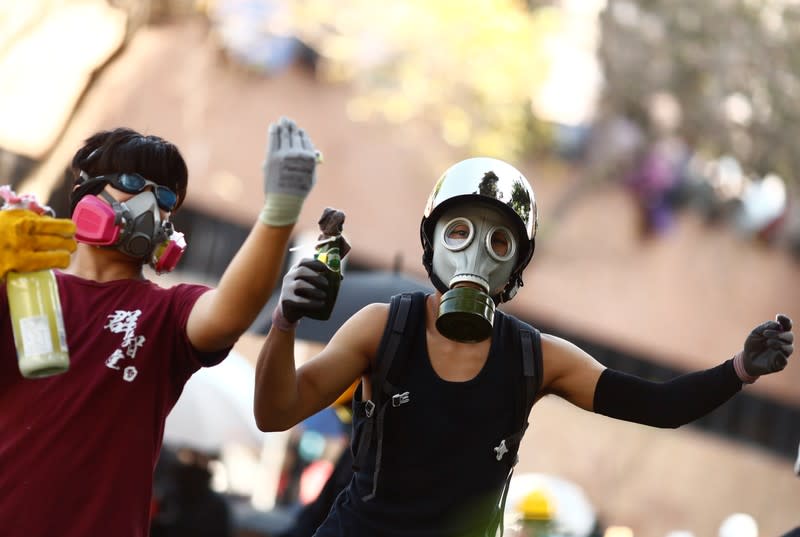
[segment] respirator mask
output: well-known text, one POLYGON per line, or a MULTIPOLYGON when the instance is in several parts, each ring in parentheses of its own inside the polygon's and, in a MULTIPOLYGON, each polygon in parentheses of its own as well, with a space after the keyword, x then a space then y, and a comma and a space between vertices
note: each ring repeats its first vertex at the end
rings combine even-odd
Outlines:
POLYGON ((136 195, 124 202, 119 202, 104 190, 98 194, 106 203, 96 196, 86 195, 78 201, 73 211, 72 218, 76 225, 76 240, 90 245, 115 249, 131 257, 144 260, 158 273, 168 272, 174 269, 187 246, 182 233, 176 232, 168 218, 162 220, 160 210, 171 211, 177 203, 177 198, 171 190, 145 179, 137 174, 110 174, 93 179, 97 181, 103 181, 124 192, 136 195), (149 186, 153 187, 153 191, 144 189, 149 186))
POLYGON ((491 335, 495 306, 493 298, 501 293, 509 281, 516 265, 519 241, 512 230, 513 222, 499 210, 487 205, 454 207, 443 212, 436 224, 433 236, 433 274, 448 287, 441 300, 436 325, 438 330, 448 338, 463 342, 482 341, 491 335))
POLYGON ((428 199, 420 226, 420 237, 423 248, 423 263, 433 284, 442 295, 436 325, 439 332, 453 341, 474 342, 485 340, 491 336, 496 304, 512 300, 522 283, 522 273, 533 256, 537 223, 537 208, 533 190, 521 172, 509 164, 495 158, 477 157, 461 161, 448 168, 436 183, 428 199))

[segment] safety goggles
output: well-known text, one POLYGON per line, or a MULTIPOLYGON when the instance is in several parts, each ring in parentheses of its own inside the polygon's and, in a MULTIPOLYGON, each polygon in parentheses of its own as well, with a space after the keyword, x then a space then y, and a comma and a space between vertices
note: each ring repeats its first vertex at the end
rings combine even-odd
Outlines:
POLYGON ((170 212, 176 207, 178 199, 176 194, 170 189, 166 187, 153 182, 136 173, 114 173, 100 176, 93 179, 105 181, 116 189, 129 194, 139 194, 149 186, 153 187, 153 192, 156 198, 158 206, 163 210, 170 212))

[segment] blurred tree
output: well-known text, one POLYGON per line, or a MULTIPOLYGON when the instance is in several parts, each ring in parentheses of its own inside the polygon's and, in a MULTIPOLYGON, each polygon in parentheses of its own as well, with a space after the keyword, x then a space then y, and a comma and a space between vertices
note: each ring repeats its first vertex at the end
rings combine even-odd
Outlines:
POLYGON ((370 0, 291 0, 286 23, 293 34, 319 53, 318 74, 330 81, 347 81, 359 89, 358 96, 349 103, 348 114, 354 120, 382 119, 398 123, 413 119, 423 119, 435 124, 446 142, 467 152, 512 158, 535 145, 546 145, 547 131, 531 115, 531 97, 547 76, 548 64, 545 47, 547 37, 559 27, 559 11, 552 8, 530 8, 524 1, 504 0, 476 0, 466 4, 460 0, 409 0, 389 3, 370 0))
POLYGON ((683 137, 693 148, 715 156, 733 154, 748 172, 762 176, 772 172, 795 184, 800 180, 800 155, 795 146, 800 134, 800 108, 796 105, 800 94, 800 4, 791 0, 710 0, 699 2, 688 0, 609 0, 600 18, 602 30, 599 54, 606 80, 603 99, 604 111, 638 120, 651 136, 666 128, 683 137))

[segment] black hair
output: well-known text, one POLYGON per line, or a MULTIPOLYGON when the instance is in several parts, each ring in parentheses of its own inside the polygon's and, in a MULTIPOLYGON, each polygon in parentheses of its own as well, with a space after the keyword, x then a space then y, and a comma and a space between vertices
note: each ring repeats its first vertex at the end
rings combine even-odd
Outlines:
POLYGON ((157 136, 145 136, 130 128, 122 127, 111 130, 97 132, 85 140, 84 144, 75 154, 71 162, 70 169, 73 176, 73 188, 70 193, 70 216, 80 198, 88 194, 96 195, 105 187, 104 183, 89 180, 100 175, 115 173, 137 173, 154 182, 172 189, 177 195, 178 200, 175 211, 181 206, 186 195, 188 184, 188 171, 185 161, 178 148, 173 144, 157 136))

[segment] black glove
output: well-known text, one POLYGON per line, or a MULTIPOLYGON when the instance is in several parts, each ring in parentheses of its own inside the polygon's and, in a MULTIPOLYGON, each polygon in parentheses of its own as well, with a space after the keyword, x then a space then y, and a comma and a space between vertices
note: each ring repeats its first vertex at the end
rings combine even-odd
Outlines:
POLYGON ((325 264, 312 258, 305 258, 289 270, 283 279, 279 301, 283 317, 290 323, 295 323, 301 318, 324 309, 329 285, 326 275, 327 268, 325 264))
POLYGON ((782 314, 778 314, 775 321, 768 321, 754 328, 745 341, 742 356, 742 361, 745 371, 750 375, 755 377, 761 375, 777 372, 784 369, 793 350, 793 343, 792 322, 790 318, 782 314))

